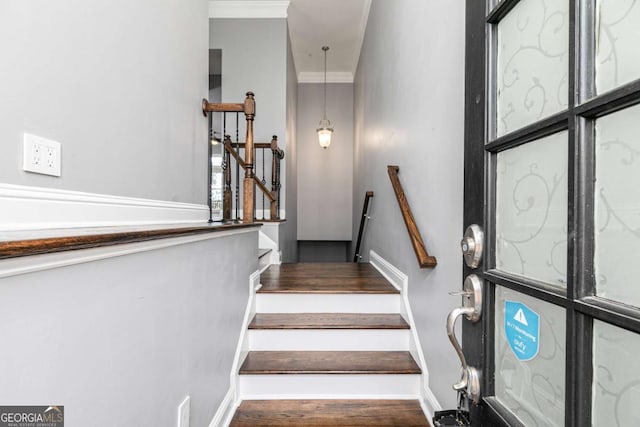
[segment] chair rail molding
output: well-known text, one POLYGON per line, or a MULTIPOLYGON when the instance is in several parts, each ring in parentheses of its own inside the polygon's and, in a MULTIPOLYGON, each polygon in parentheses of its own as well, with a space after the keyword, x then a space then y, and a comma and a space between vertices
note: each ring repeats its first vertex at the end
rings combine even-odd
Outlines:
POLYGON ((173 224, 202 223, 208 220, 209 210, 207 205, 184 203, 90 193, 40 187, 34 187, 0 183, 0 241, 2 231, 35 230, 44 229, 97 227, 132 225, 173 224))

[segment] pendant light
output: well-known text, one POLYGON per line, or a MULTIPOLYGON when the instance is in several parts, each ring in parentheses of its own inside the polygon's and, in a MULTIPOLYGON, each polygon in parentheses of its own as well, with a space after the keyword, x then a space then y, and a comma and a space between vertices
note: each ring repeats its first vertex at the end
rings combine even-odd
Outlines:
POLYGON ((331 139, 333 131, 333 128, 331 128, 331 124, 327 117, 326 110, 326 87, 327 65, 327 52, 330 48, 327 46, 323 46, 322 49, 324 52, 324 112, 323 119, 319 122, 319 126, 320 126, 317 130, 318 135, 318 139, 320 146, 324 149, 328 148, 331 143, 331 139))

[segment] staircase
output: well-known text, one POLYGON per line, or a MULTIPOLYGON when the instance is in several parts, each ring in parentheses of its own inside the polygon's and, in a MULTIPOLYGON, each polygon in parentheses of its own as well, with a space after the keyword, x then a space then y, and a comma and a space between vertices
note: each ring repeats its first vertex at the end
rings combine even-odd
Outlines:
POLYGON ((421 370, 410 351, 412 337, 409 325, 400 313, 402 302, 400 292, 369 264, 340 263, 336 264, 292 264, 272 265, 260 275, 261 286, 255 294, 255 312, 247 331, 248 352, 239 369, 238 394, 242 400, 231 421, 230 426, 430 426, 420 405, 421 370))

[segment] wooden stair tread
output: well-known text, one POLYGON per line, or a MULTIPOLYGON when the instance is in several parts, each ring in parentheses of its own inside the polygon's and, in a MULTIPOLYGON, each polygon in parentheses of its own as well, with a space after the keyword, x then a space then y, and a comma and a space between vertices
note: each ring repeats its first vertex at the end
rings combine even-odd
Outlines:
POLYGON ((240 369, 239 374, 336 374, 420 374, 421 370, 411 355, 408 351, 250 351, 240 369))
POLYGON ((260 281, 262 287, 256 292, 261 293, 289 293, 372 294, 399 294, 398 290, 392 285, 370 264, 362 263, 299 263, 291 264, 272 265, 261 274, 260 281))
POLYGON ((337 427, 344 426, 392 426, 415 427, 430 427, 430 423, 425 416, 417 400, 249 400, 241 402, 229 426, 234 427, 303 426, 333 426, 337 427))
POLYGON ((272 252, 272 249, 264 248, 259 248, 258 251, 258 259, 260 259, 271 252, 272 252))
POLYGON ((257 313, 249 325, 249 329, 409 329, 409 326, 403 317, 399 314, 379 314, 357 313, 257 313))

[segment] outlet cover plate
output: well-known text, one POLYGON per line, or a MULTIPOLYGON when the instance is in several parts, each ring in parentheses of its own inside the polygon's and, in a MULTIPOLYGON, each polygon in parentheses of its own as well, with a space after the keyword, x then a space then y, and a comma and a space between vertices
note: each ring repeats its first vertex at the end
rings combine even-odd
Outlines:
POLYGON ((61 176, 61 143, 41 137, 36 135, 24 133, 23 158, 23 170, 29 172, 59 177, 61 176))
POLYGON ((178 427, 189 427, 190 413, 190 396, 187 396, 179 406, 178 409, 178 427))

